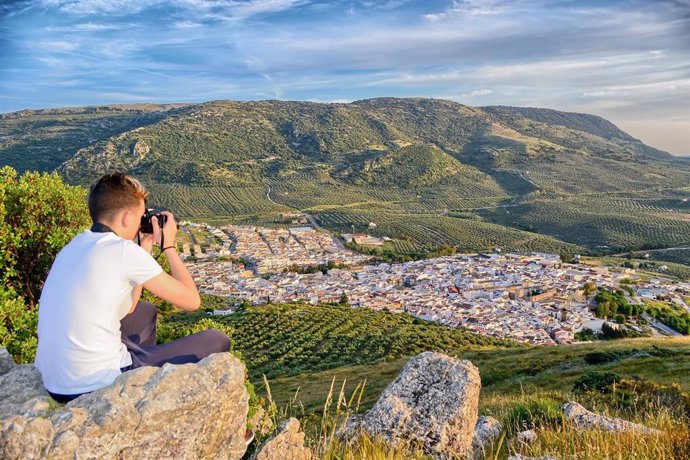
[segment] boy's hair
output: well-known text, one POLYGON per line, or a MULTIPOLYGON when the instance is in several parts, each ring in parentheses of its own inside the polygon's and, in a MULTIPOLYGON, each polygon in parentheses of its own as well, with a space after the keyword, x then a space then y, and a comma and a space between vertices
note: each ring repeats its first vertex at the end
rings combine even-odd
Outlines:
POLYGON ((121 210, 138 206, 142 198, 145 202, 148 197, 148 192, 138 180, 122 172, 113 172, 115 173, 105 174, 98 179, 91 185, 88 200, 89 211, 93 222, 95 223, 102 219, 108 219, 115 213, 121 210))

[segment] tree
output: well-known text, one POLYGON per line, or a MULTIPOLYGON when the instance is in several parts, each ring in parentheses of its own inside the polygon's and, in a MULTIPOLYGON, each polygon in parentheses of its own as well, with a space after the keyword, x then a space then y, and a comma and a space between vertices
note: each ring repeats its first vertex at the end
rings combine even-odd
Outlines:
POLYGON ((343 291, 339 301, 339 304, 343 306, 350 306, 349 299, 346 292, 344 291, 343 291))
POLYGON ((64 183, 57 174, 26 172, 20 178, 13 168, 5 167, 0 170, 0 282, 0 346, 6 347, 18 362, 30 362, 35 352, 36 340, 37 304, 44 281, 56 255, 76 234, 89 226, 90 220, 86 204, 86 191, 82 188, 70 186, 64 183))

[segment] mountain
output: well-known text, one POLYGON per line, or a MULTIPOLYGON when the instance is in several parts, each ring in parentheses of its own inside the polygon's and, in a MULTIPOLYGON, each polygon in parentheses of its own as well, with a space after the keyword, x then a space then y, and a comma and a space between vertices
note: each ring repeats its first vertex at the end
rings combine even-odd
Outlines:
POLYGON ((499 248, 564 252, 620 252, 634 248, 690 245, 690 162, 647 146, 600 117, 545 109, 510 107, 471 107, 445 100, 413 98, 376 98, 341 105, 291 101, 216 101, 198 104, 131 105, 25 111, 4 115, 0 119, 0 162, 19 169, 56 170, 71 183, 86 185, 105 170, 124 169, 144 180, 151 188, 153 201, 185 217, 225 219, 240 222, 265 222, 281 211, 298 209, 310 213, 321 225, 336 231, 377 223, 373 233, 392 237, 395 251, 416 251, 445 243, 469 250, 499 248))

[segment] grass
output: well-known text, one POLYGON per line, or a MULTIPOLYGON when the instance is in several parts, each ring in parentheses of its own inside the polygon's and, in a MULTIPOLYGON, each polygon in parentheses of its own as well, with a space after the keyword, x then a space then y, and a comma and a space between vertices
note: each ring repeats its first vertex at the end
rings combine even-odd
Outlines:
MULTIPOLYGON (((480 396, 480 413, 492 415, 502 423, 503 431, 498 439, 484 448, 482 459, 503 459, 515 453, 527 456, 553 456, 560 458, 589 460, 612 459, 685 459, 690 451, 690 426, 687 419, 671 412, 667 407, 650 403, 641 412, 610 411, 597 394, 574 394, 568 390, 540 391, 529 392, 523 389, 518 393, 506 394, 496 393, 480 396), (560 408, 563 401, 578 400, 592 410, 603 415, 621 417, 662 431, 661 435, 642 436, 638 434, 605 432, 598 430, 578 430, 565 419, 560 408), (527 428, 537 430, 537 441, 528 445, 518 440, 516 433, 527 428)), ((347 381, 338 382, 334 376, 323 389, 324 403, 317 409, 311 412, 300 402, 298 390, 283 406, 275 402, 272 386, 265 381, 270 412, 276 422, 292 416, 299 418, 306 436, 306 445, 312 448, 316 458, 345 460, 372 459, 400 460, 405 459, 431 459, 418 447, 404 441, 393 446, 362 433, 350 439, 341 439, 338 435, 339 429, 352 417, 365 411, 367 406, 364 402, 368 381, 363 381, 349 389, 347 381)))
MULTIPOLYGON (((514 397, 524 393, 543 392, 557 392, 565 388, 571 388, 576 379, 586 372, 592 370, 613 371, 625 376, 649 379, 662 383, 678 382, 685 391, 690 391, 690 337, 664 339, 646 338, 568 345, 501 350, 467 351, 456 354, 459 358, 471 360, 481 371, 483 388, 480 403, 482 409, 491 410, 491 398, 497 395, 514 397), (584 359, 587 354, 597 351, 617 351, 628 357, 596 365, 588 365, 584 359), (632 357, 639 353, 641 357, 632 357)), ((322 405, 331 380, 335 378, 337 386, 345 382, 348 390, 353 389, 357 383, 367 379, 367 385, 362 398, 362 405, 370 406, 389 382, 393 380, 410 357, 404 357, 391 362, 341 367, 327 371, 306 373, 290 377, 281 377, 270 380, 274 399, 280 404, 286 404, 299 388, 299 403, 309 410, 314 410, 322 405)), ((447 354, 454 354, 448 349, 447 354)))

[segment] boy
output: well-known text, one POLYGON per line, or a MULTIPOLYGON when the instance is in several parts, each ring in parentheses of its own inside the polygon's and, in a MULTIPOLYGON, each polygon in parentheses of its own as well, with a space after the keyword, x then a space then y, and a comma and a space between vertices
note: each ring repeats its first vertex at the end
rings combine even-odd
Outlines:
POLYGON ((156 307, 150 303, 139 301, 143 286, 157 296, 187 311, 194 311, 200 307, 200 298, 193 280, 176 251, 175 242, 177 226, 172 214, 166 211, 167 221, 161 230, 156 217, 152 218, 153 234, 140 233, 140 225, 148 193, 138 180, 123 173, 105 174, 92 184, 88 200, 89 211, 93 222, 92 228, 79 234, 57 254, 40 296, 38 319, 38 347, 34 364, 41 373, 45 387, 56 401, 65 403, 81 395, 109 385, 122 373, 138 367, 196 362, 212 353, 229 351, 230 340, 219 330, 206 330, 166 344, 156 345, 156 307), (170 265, 172 276, 167 274, 150 254, 153 244, 162 242, 166 245, 162 250, 170 265), (133 242, 138 235, 139 245, 133 242))

